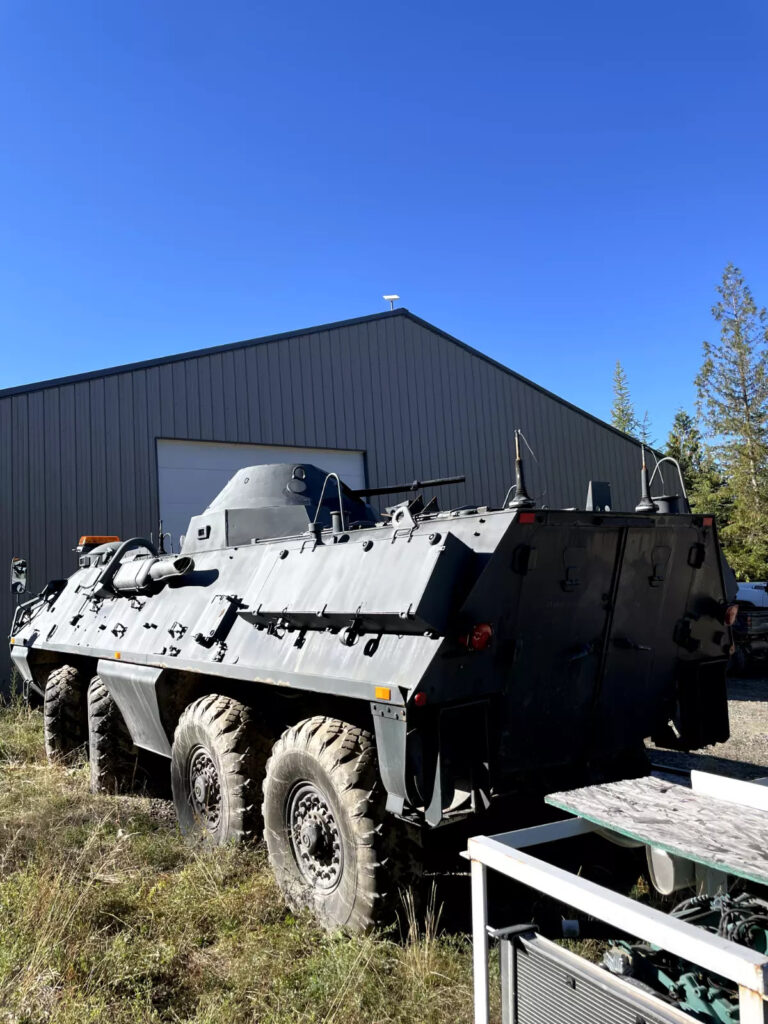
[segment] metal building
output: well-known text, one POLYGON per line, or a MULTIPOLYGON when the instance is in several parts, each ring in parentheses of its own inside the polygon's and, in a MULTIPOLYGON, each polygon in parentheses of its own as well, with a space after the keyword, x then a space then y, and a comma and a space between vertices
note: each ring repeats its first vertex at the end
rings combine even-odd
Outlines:
MULTIPOLYGON (((0 391, 0 553, 8 566, 12 554, 28 558, 31 586, 37 591, 48 579, 69 575, 75 564, 74 546, 81 534, 158 535, 159 519, 170 534, 176 551, 191 514, 201 511, 236 469, 251 464, 299 459, 337 470, 351 486, 382 485, 465 473, 466 484, 440 489, 441 506, 501 503, 513 479, 512 430, 520 426, 538 455, 527 460, 527 483, 539 505, 584 507, 589 479, 611 481, 614 509, 631 509, 639 496, 640 447, 628 437, 402 308, 370 316, 0 391)), ((10 623, 13 601, 6 586, 0 590, 0 621, 10 623)))

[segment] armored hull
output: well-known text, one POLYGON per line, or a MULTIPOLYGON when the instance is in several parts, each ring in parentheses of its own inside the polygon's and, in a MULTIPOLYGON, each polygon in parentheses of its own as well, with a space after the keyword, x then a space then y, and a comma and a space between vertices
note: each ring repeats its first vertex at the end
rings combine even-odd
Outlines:
MULTIPOLYGON (((11 653, 27 682, 45 692, 47 679, 65 667, 84 681, 96 676, 116 706, 135 747, 171 758, 189 708, 216 694, 248 710, 251 731, 272 741, 309 721, 337 722, 367 737, 381 804, 377 812, 395 828, 420 829, 482 812, 504 795, 623 774, 650 734, 689 748, 728 738, 725 669, 730 640, 718 542, 713 521, 702 516, 482 508, 429 513, 403 503, 384 521, 359 497, 309 465, 243 469, 204 513, 192 519, 180 556, 158 556, 145 540, 104 546, 83 554, 80 568, 67 581, 55 581, 16 614, 11 653)), ((291 819, 288 796, 279 810, 300 869, 296 835, 324 837, 326 861, 331 836, 322 813, 291 819)), ((303 897, 323 918, 314 877, 299 873, 303 897)), ((194 803, 195 779, 186 766, 189 792, 177 798, 194 803)), ((210 799, 198 786, 202 819, 210 799)), ((355 927, 340 914, 328 921, 355 927)))

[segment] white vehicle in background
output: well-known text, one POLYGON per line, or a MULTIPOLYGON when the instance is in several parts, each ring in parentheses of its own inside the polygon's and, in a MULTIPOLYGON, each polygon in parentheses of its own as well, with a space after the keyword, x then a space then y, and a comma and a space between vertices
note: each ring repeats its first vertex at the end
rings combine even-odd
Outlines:
POLYGON ((764 582, 745 582, 738 584, 736 600, 739 606, 739 612, 733 628, 733 636, 735 648, 731 661, 732 669, 740 675, 757 662, 768 659, 768 584, 764 582))
POLYGON ((768 607, 768 584, 765 582, 744 582, 738 584, 737 598, 736 599, 739 604, 750 604, 755 607, 768 607))

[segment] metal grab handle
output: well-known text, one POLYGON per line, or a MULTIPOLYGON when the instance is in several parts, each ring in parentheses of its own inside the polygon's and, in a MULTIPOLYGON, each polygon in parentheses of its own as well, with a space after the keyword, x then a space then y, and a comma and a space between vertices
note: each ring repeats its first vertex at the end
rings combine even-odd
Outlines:
POLYGON ((339 503, 339 511, 341 519, 342 529, 345 525, 345 521, 342 494, 342 485, 338 473, 331 472, 326 475, 323 485, 315 516, 311 525, 314 530, 321 510, 327 484, 330 479, 334 478, 337 484, 339 503))
MULTIPOLYGON (((678 460, 671 456, 665 456, 656 461, 655 467, 649 481, 649 488, 661 466, 665 462, 670 462, 676 467, 678 474, 684 499, 688 504, 688 499, 682 471, 678 460)), ((663 485, 663 477, 660 478, 663 485)))

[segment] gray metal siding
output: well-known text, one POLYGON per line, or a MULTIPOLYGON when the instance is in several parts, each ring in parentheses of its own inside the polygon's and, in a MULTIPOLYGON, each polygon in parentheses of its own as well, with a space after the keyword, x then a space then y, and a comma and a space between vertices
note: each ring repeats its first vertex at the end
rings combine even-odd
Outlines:
MULTIPOLYGON (((401 310, 390 314, 168 360, 0 393, 0 480, 3 486, 0 549, 6 567, 12 554, 28 556, 32 588, 73 571, 76 539, 83 533, 112 533, 125 537, 156 532, 158 512, 156 445, 157 437, 363 450, 370 484, 384 484, 465 473, 466 484, 440 490, 441 504, 500 503, 513 479, 513 428, 521 426, 539 460, 525 459, 529 489, 541 504, 556 506, 583 505, 589 478, 610 480, 616 508, 633 508, 638 496, 640 450, 634 442, 401 310)), ((5 586, 0 591, 0 622, 10 622, 12 602, 5 586)))

